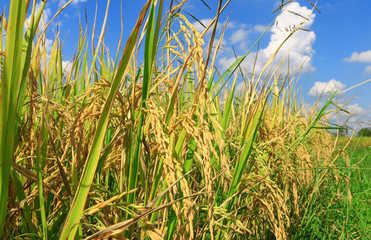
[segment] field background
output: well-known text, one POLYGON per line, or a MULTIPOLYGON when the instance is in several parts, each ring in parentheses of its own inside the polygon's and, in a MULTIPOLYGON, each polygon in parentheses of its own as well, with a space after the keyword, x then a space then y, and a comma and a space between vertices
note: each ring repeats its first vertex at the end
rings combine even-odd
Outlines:
POLYGON ((215 60, 222 42, 223 33, 216 38, 216 23, 229 1, 220 1, 215 17, 202 33, 198 32, 183 13, 182 8, 186 1, 175 1, 167 10, 162 1, 149 1, 145 3, 128 40, 120 39, 117 49, 111 50, 105 45, 105 20, 98 37, 81 28, 77 49, 69 68, 62 65, 63 43, 57 31, 53 42, 51 54, 47 55, 44 31, 48 23, 41 23, 45 1, 36 10, 36 1, 11 1, 8 14, 1 15, 0 68, 0 235, 4 239, 150 239, 369 239, 371 222, 370 209, 370 137, 335 137, 343 128, 328 121, 328 115, 343 110, 333 102, 338 93, 328 95, 308 109, 302 101, 297 86, 301 73, 282 74, 287 55, 280 60, 274 59, 284 42, 301 29, 301 25, 296 26, 268 60, 260 73, 244 74, 240 65, 250 51, 235 60, 228 69, 221 71, 215 67, 215 60), (27 10, 31 12, 32 18, 25 24, 27 10), (243 82, 243 88, 236 89, 238 80, 243 82), (210 38, 204 39, 207 30, 211 31, 210 38), (278 61, 279 65, 271 65, 274 60, 278 61))

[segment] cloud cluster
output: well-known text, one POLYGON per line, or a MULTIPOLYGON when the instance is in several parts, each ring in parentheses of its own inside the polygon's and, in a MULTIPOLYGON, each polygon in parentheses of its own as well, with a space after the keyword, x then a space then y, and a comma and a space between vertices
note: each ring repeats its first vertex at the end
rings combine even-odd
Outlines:
POLYGON ((331 92, 337 92, 341 91, 345 89, 345 84, 341 83, 341 82, 334 79, 329 80, 331 81, 325 82, 318 82, 320 81, 315 82, 313 87, 312 87, 308 93, 308 95, 317 97, 321 95, 325 95, 330 93, 331 92))
MULTIPOLYGON (((282 74, 289 72, 294 74, 300 67, 303 72, 311 72, 316 69, 312 64, 312 56, 315 52, 313 46, 316 40, 316 35, 311 29, 316 16, 309 8, 302 6, 297 2, 292 2, 286 6, 282 13, 278 17, 274 25, 266 34, 269 38, 267 45, 260 44, 261 49, 256 52, 252 52, 246 57, 241 66, 247 73, 251 73, 254 69, 256 75, 261 73, 268 60, 295 27, 304 21, 304 17, 308 19, 301 27, 302 30, 296 32, 284 43, 273 62, 268 69, 276 67, 283 58, 287 56, 286 61, 282 69, 282 74), (255 66, 254 63, 256 54, 258 56, 255 66)), ((236 21, 229 21, 227 27, 225 38, 223 41, 223 51, 220 51, 217 61, 220 68, 227 69, 236 61, 232 47, 232 45, 238 56, 246 54, 247 50, 253 39, 249 39, 252 34, 259 34, 266 30, 267 26, 263 25, 250 26, 236 21), (241 46, 245 46, 243 50, 241 46)), ((344 95, 340 95, 333 99, 339 106, 351 113, 357 115, 348 120, 350 115, 346 112, 342 111, 337 112, 341 116, 340 123, 349 123, 354 127, 359 118, 367 119, 371 117, 371 107, 365 107, 355 103, 343 106, 350 98, 344 95)), ((318 97, 322 95, 325 97, 331 92, 340 92, 346 88, 345 84, 335 79, 332 79, 326 82, 317 81, 307 93, 310 96, 318 97)), ((343 60, 350 62, 371 63, 371 51, 355 52, 349 57, 343 60)), ((203 32, 204 28, 199 23, 195 22, 194 25, 198 31, 203 32)), ((332 115, 328 115, 334 123, 338 119, 335 111, 332 115)), ((243 82, 237 85, 237 91, 243 90, 243 82)), ((211 22, 211 19, 203 19, 202 22, 206 25, 211 22)), ((365 72, 371 73, 371 65, 365 68, 365 72)), ((324 106, 325 102, 320 100, 318 107, 324 106)), ((221 30, 223 24, 219 22, 218 30, 221 30)), ((334 110, 336 106, 330 106, 329 109, 334 110)), ((312 103, 307 106, 313 108, 312 103)))
MULTIPOLYGON (((337 95, 332 101, 336 103, 341 109, 336 110, 335 105, 330 104, 326 111, 331 112, 325 116, 331 122, 342 126, 346 125, 350 129, 349 133, 350 135, 354 128, 356 133, 362 126, 370 125, 369 120, 371 118, 371 105, 368 107, 361 107, 358 103, 348 104, 351 99, 349 96, 343 95, 337 95)), ((327 97, 330 92, 338 92, 344 90, 346 86, 342 82, 332 79, 327 82, 315 82, 313 86, 308 93, 308 95, 318 97, 322 96, 327 97)), ((322 108, 327 102, 321 99, 316 105, 318 109, 322 108)), ((307 111, 309 111, 315 106, 312 104, 307 104, 304 106, 307 111)))
POLYGON ((365 69, 365 73, 367 74, 371 74, 371 64, 369 67, 368 65, 365 69))
MULTIPOLYGON (((368 63, 370 64, 371 62, 371 50, 367 50, 369 51, 357 52, 353 52, 350 57, 345 58, 344 60, 348 62, 368 63)), ((371 65, 370 65, 365 68, 365 73, 367 74, 371 74, 371 65)))
MULTIPOLYGON (((338 123, 341 126, 347 126, 349 129, 348 134, 352 134, 353 130, 354 130, 355 134, 360 128, 365 127, 370 127, 370 123, 369 120, 371 117, 371 108, 364 108, 358 105, 358 103, 354 103, 356 104, 347 105, 343 107, 346 112, 344 111, 335 111, 328 115, 327 117, 330 121, 334 123, 338 123)), ((333 105, 330 109, 334 109, 333 105)))
MULTIPOLYGON (((370 127, 371 111, 371 106, 365 107, 360 106, 358 103, 349 104, 348 102, 350 99, 346 97, 342 96, 342 97, 336 96, 332 101, 336 103, 340 108, 339 110, 335 105, 331 104, 326 109, 327 114, 325 116, 328 121, 339 126, 345 126, 349 129, 348 134, 352 134, 353 130, 356 132, 363 127, 370 127)), ((315 104, 311 103, 304 103, 303 105, 304 111, 308 113, 311 112, 314 107, 317 109, 317 112, 324 107, 327 101, 323 99, 315 104)))
MULTIPOLYGON (((65 5, 68 1, 66 0, 54 0, 54 2, 58 2, 58 7, 61 7, 65 5)), ((82 2, 86 2, 88 0, 73 0, 72 2, 73 4, 77 4, 82 2)))
MULTIPOLYGON (((205 19, 200 19, 199 22, 197 21, 193 23, 194 28, 200 33, 202 34, 205 29, 205 27, 206 27, 211 23, 213 19, 209 18, 205 19)), ((220 25, 219 23, 218 25, 220 25)))
MULTIPOLYGON (((254 63, 255 53, 250 53, 242 64, 242 68, 251 73, 254 67, 256 73, 260 73, 263 69, 268 60, 290 33, 290 31, 300 24, 304 20, 302 16, 307 17, 308 21, 303 24, 302 28, 306 29, 310 29, 315 19, 315 14, 311 14, 311 10, 304 6, 300 6, 299 2, 291 2, 277 18, 276 25, 270 29, 270 41, 266 47, 258 51, 258 58, 255 66, 254 63)), ((303 31, 299 30, 290 37, 281 48, 276 57, 277 61, 273 62, 273 67, 278 66, 279 62, 289 53, 289 64, 290 68, 288 69, 286 65, 283 69, 284 74, 288 70, 295 73, 301 66, 304 72, 310 72, 316 70, 312 65, 311 55, 314 53, 313 46, 316 39, 316 34, 312 31, 303 31)), ((243 29, 237 29, 232 35, 230 40, 232 44, 237 42, 240 46, 247 45, 248 41, 247 36, 248 31, 243 29)), ((218 63, 225 69, 229 67, 235 60, 235 56, 221 56, 218 63)), ((265 26, 258 25, 252 28, 256 32, 261 32, 265 30, 265 26)))
POLYGON ((268 27, 269 26, 259 25, 255 25, 254 27, 254 31, 258 33, 263 33, 268 27))
POLYGON ((366 110, 359 106, 357 102, 356 104, 353 104, 346 107, 346 110, 355 115, 364 115, 366 112, 366 110))
POLYGON ((353 52, 350 58, 345 58, 345 61, 350 62, 356 62, 371 63, 371 50, 367 51, 361 52, 360 53, 356 52, 353 52))
POLYGON ((249 32, 250 31, 248 31, 244 29, 238 29, 237 31, 233 32, 230 38, 230 40, 232 44, 235 44, 239 42, 243 41, 248 38, 247 37, 249 32))
POLYGON ((248 30, 242 29, 238 29, 238 30, 233 32, 230 38, 230 42, 233 44, 238 44, 239 50, 246 51, 247 51, 248 35, 250 31, 248 30))

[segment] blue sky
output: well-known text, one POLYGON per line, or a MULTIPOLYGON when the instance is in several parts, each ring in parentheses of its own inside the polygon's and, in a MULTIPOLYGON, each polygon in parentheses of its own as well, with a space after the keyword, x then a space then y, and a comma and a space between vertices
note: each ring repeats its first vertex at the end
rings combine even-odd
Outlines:
MULTIPOLYGON (((277 57, 278 60, 290 51, 290 64, 292 72, 306 60, 298 85, 302 90, 302 97, 309 104, 316 100, 319 93, 333 89, 341 91, 371 78, 371 19, 370 15, 371 1, 367 0, 319 0, 318 7, 321 13, 315 10, 303 27, 311 31, 298 31, 283 47, 277 57)), ((245 54, 266 27, 271 23, 278 13, 272 14, 281 1, 263 0, 232 0, 220 18, 220 23, 224 23, 230 14, 228 26, 224 37, 223 48, 219 55, 217 62, 219 68, 226 68, 234 59, 232 47, 239 56, 245 54)), ((98 4, 98 10, 96 30, 96 37, 100 33, 107 2, 102 0, 74 0, 57 19, 51 29, 56 29, 57 22, 61 32, 61 39, 66 38, 64 49, 64 60, 68 61, 72 56, 77 44, 78 34, 79 12, 84 22, 84 12, 86 6, 88 21, 88 34, 93 26, 96 4, 98 4)), ((253 55, 258 51, 257 70, 262 67, 270 53, 274 51, 280 42, 288 34, 286 30, 303 19, 287 11, 280 15, 274 25, 259 43, 259 50, 255 49, 242 65, 246 71, 250 71, 253 55)), ((371 81, 337 98, 337 102, 341 104, 352 98, 346 109, 360 116, 351 120, 353 125, 359 117, 366 122, 371 119, 371 81)), ((107 25, 108 29, 105 38, 106 43, 110 48, 115 53, 121 29, 121 10, 120 0, 111 0, 107 25)), ((215 16, 218 0, 204 0, 209 6, 211 10, 203 4, 201 0, 189 0, 185 9, 206 24, 215 16)), ((124 42, 134 25, 140 11, 146 0, 123 0, 124 42)), ((286 9, 307 16, 311 9, 310 3, 306 0, 297 0, 290 4, 286 9)), ((45 12, 45 18, 49 20, 67 0, 48 0, 45 12)), ((189 18, 196 28, 202 32, 203 27, 198 23, 189 18)), ((0 8, 8 7, 10 1, 1 1, 0 8)), ((54 38, 54 32, 49 29, 47 36, 50 40, 54 38)), ((170 0, 165 0, 165 6, 168 10, 170 0)))

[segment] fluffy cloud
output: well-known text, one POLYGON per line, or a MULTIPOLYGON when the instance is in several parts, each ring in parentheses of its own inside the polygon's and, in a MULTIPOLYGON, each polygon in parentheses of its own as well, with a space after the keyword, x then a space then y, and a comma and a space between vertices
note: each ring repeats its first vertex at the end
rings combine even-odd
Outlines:
MULTIPOLYGON (((370 127, 371 111, 371 106, 364 108, 357 103, 349 104, 344 103, 349 101, 350 97, 348 96, 344 102, 343 99, 339 100, 336 96, 335 103, 342 109, 347 111, 338 110, 334 105, 330 104, 327 109, 326 119, 330 122, 339 126, 346 126, 348 129, 348 133, 350 136, 353 132, 356 133, 361 127, 370 127)), ((327 102, 321 100, 315 104, 305 103, 302 106, 304 111, 308 113, 312 111, 313 107, 317 109, 317 113, 327 102)))
POLYGON ((231 43, 234 44, 235 44, 239 42, 245 41, 247 40, 247 36, 249 32, 248 30, 240 29, 236 30, 238 31, 233 32, 230 38, 231 43))
MULTIPOLYGON (((204 19, 199 19, 199 21, 196 21, 192 23, 195 28, 199 33, 203 33, 203 32, 207 26, 211 23, 213 19, 211 18, 206 18, 204 19)), ((241 23, 236 21, 230 20, 232 21, 228 21, 227 24, 226 29, 230 30, 239 29, 247 29, 247 25, 245 23, 241 23)), ((217 32, 220 32, 223 28, 225 24, 225 20, 224 22, 218 22, 217 28, 217 32)), ((213 28, 211 27, 207 33, 207 34, 211 33, 213 28)))
POLYGON ((348 62, 356 62, 367 63, 371 63, 371 50, 367 51, 361 52, 360 53, 356 52, 353 52, 350 58, 345 58, 344 60, 348 62))
POLYGON ((365 69, 365 73, 367 74, 371 74, 371 64, 369 67, 368 65, 365 69))
POLYGON ((264 32, 267 28, 267 26, 261 25, 258 25, 254 26, 254 31, 260 33, 264 32))
POLYGON ((239 23, 235 21, 231 20, 233 21, 228 21, 227 25, 227 29, 233 29, 237 27, 239 23))
POLYGON ((247 51, 248 37, 249 30, 241 29, 237 29, 239 30, 234 31, 231 36, 230 39, 231 43, 234 44, 239 44, 238 46, 239 50, 243 51, 247 51))
MULTIPOLYGON (((371 50, 367 50, 369 51, 365 51, 358 53, 360 52, 353 52, 351 56, 344 59, 345 61, 350 62, 368 63, 371 63, 371 50)), ((365 74, 371 74, 371 65, 365 68, 365 74)))
POLYGON ((46 52, 47 54, 51 54, 52 49, 53 47, 54 41, 50 39, 46 38, 45 41, 45 46, 46 52))
MULTIPOLYGON (((258 58, 255 67, 255 72, 260 73, 268 60, 290 33, 290 29, 292 29, 299 25, 304 19, 296 14, 309 18, 303 25, 302 28, 309 30, 314 21, 315 13, 310 15, 311 10, 304 6, 300 6, 298 2, 294 2, 289 4, 277 19, 277 27, 271 28, 270 31, 270 39, 269 44, 258 52, 258 58)), ((314 52, 313 45, 316 39, 316 34, 312 31, 303 31, 299 30, 290 37, 281 48, 276 57, 277 61, 273 63, 273 67, 277 67, 279 63, 289 52, 289 60, 290 72, 296 72, 302 65, 302 70, 306 72, 310 72, 315 70, 311 62, 311 56, 314 52)), ((242 64, 243 69, 247 70, 247 72, 252 72, 255 55, 254 53, 250 53, 242 64)), ((229 67, 235 60, 234 56, 227 56, 220 58, 219 63, 223 68, 229 67)), ((256 30, 262 30, 262 26, 256 27, 256 30)), ((287 64, 282 70, 287 71, 287 64)))
POLYGON ((73 2, 71 3, 77 4, 81 2, 87 2, 87 0, 73 0, 73 2))
MULTIPOLYGON (((68 1, 66 0, 54 0, 54 2, 58 2, 58 6, 61 7, 65 5, 68 1)), ((81 2, 85 2, 88 0, 73 0, 72 2, 73 4, 77 4, 81 2)))
POLYGON ((341 111, 337 111, 333 112, 330 116, 332 121, 334 122, 339 121, 339 125, 346 125, 349 129, 348 134, 352 134, 353 130, 354 130, 355 134, 360 128, 365 127, 369 127, 369 120, 371 117, 371 109, 361 107, 356 103, 357 104, 348 105, 343 108, 353 115, 349 115, 347 112, 341 111))
POLYGON ((68 60, 64 60, 66 61, 62 61, 62 66, 63 70, 67 72, 68 74, 71 70, 72 68, 72 62, 68 60))
POLYGON ((319 96, 323 94, 327 94, 333 91, 337 92, 341 91, 345 88, 345 84, 344 84, 339 81, 335 81, 337 80, 333 79, 327 82, 315 82, 314 86, 311 88, 308 94, 308 95, 313 96, 319 96))
POLYGON ((227 25, 227 29, 247 29, 248 27, 248 25, 244 23, 231 20, 232 21, 228 21, 227 25))
POLYGON ((193 25, 195 28, 199 33, 203 33, 203 32, 207 26, 211 23, 213 19, 209 18, 207 19, 200 19, 200 22, 197 22, 197 21, 193 23, 193 25))
POLYGON ((366 112, 366 110, 361 107, 356 103, 357 104, 353 104, 346 107, 346 110, 350 112, 351 114, 358 115, 364 115, 366 112))

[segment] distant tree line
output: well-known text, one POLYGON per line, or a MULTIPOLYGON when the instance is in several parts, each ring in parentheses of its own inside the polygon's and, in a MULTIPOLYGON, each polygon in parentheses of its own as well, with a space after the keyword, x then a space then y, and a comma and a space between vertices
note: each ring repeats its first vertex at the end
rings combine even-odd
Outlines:
MULTIPOLYGON (((343 125, 337 129, 339 131, 335 132, 330 133, 334 136, 349 136, 349 131, 351 128, 346 125, 343 125)), ((361 137, 371 137, 371 128, 362 128, 357 132, 356 136, 361 137)))
POLYGON ((357 136, 371 137, 371 128, 362 128, 357 132, 357 136))

